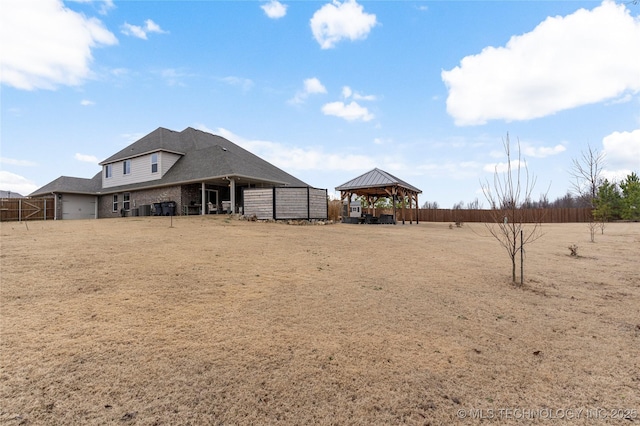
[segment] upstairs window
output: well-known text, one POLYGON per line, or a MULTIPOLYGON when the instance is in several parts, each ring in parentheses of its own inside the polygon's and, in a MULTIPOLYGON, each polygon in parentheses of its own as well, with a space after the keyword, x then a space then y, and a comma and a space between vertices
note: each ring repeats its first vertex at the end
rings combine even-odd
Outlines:
POLYGON ((126 175, 130 174, 131 172, 131 160, 125 160, 123 163, 123 174, 126 175))
POLYGON ((151 172, 153 173, 157 173, 158 171, 158 155, 159 154, 155 153, 151 155, 151 172))
POLYGON ((113 165, 109 164, 105 166, 105 178, 111 178, 112 176, 112 166, 113 165))

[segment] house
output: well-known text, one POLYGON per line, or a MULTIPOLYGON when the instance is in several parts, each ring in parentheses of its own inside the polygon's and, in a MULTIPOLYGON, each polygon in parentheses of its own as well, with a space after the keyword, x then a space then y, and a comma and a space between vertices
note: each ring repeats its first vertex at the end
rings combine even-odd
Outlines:
POLYGON ((103 169, 91 179, 62 176, 30 194, 30 197, 53 196, 56 204, 56 219, 106 218, 127 215, 147 215, 155 206, 166 214, 170 208, 172 214, 200 214, 241 211, 243 203, 243 190, 249 188, 308 187, 306 183, 222 137, 191 128, 178 132, 163 128, 159 128, 99 163, 103 169))

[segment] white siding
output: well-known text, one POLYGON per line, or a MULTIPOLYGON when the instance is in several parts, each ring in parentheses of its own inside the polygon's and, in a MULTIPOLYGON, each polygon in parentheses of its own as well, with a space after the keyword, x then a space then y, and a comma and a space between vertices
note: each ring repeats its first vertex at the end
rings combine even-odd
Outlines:
POLYGON ((179 160, 181 156, 177 154, 166 152, 161 152, 159 156, 159 165, 162 175, 162 176, 179 160))
POLYGON ((107 188, 137 183, 159 180, 179 159, 181 155, 165 152, 158 152, 158 168, 159 172, 152 173, 151 168, 151 154, 135 157, 130 159, 131 163, 131 173, 126 175, 123 172, 123 161, 112 163, 112 178, 105 178, 105 172, 106 164, 103 168, 102 176, 103 188, 107 188))

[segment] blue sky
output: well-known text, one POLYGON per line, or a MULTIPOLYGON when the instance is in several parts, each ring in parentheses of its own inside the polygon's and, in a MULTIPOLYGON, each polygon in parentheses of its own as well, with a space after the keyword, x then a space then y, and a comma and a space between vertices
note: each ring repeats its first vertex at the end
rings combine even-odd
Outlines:
POLYGON ((0 189, 27 194, 62 175, 89 178, 100 170, 97 163, 160 126, 179 131, 189 126, 224 136, 314 186, 333 191, 335 187, 377 166, 422 189, 420 203, 435 201, 443 208, 476 199, 488 206, 480 188, 505 161, 502 142, 508 132, 513 143, 519 141, 529 172, 537 177, 534 199, 548 190, 552 200, 569 190, 571 161, 590 145, 606 154, 605 176, 618 180, 631 171, 640 171, 640 5, 629 2, 547 1, 118 1, 2 0, 0 17, 1 67, 0 189))

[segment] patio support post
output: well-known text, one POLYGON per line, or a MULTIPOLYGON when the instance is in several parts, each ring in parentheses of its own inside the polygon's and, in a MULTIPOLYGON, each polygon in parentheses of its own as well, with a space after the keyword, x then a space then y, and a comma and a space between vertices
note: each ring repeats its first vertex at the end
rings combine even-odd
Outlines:
POLYGON ((204 215, 205 213, 206 197, 206 193, 205 184, 203 181, 201 184, 201 215, 204 215))
POLYGON ((230 198, 231 210, 232 214, 236 212, 235 201, 236 196, 235 191, 235 182, 234 178, 229 178, 230 186, 230 198))

